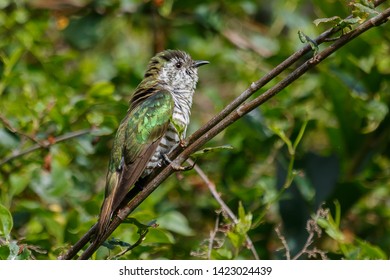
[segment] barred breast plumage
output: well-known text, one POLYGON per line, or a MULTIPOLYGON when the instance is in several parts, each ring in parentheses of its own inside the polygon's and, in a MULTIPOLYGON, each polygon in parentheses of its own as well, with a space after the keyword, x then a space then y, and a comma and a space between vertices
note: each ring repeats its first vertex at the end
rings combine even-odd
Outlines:
POLYGON ((195 89, 188 91, 180 91, 180 93, 173 91, 172 96, 174 100, 174 109, 172 117, 173 122, 179 124, 179 126, 184 128, 181 134, 177 131, 177 129, 173 123, 171 122, 168 126, 166 133, 163 136, 155 152, 152 157, 147 164, 145 169, 142 175, 144 177, 150 174, 155 167, 161 166, 163 159, 163 154, 169 154, 179 143, 181 139, 185 138, 187 129, 190 119, 191 110, 192 102, 192 97, 195 89))

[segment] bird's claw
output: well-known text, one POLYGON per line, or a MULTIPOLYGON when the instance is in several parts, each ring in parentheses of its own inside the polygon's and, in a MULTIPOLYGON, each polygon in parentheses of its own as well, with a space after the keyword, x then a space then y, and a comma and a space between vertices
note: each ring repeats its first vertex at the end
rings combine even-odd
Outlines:
POLYGON ((183 166, 176 164, 174 162, 171 164, 173 169, 176 171, 188 171, 193 169, 195 165, 195 162, 192 164, 185 166, 183 166))
POLYGON ((194 163, 187 166, 182 166, 178 164, 177 165, 174 161, 170 160, 166 154, 163 154, 163 159, 166 163, 171 165, 172 169, 176 171, 185 171, 192 170, 194 167, 196 163, 196 161, 192 162, 194 163))
POLYGON ((161 154, 163 162, 164 162, 164 164, 168 165, 172 163, 172 162, 169 158, 167 154, 161 154))
POLYGON ((188 145, 188 141, 185 139, 180 139, 179 144, 182 148, 186 148, 188 145))

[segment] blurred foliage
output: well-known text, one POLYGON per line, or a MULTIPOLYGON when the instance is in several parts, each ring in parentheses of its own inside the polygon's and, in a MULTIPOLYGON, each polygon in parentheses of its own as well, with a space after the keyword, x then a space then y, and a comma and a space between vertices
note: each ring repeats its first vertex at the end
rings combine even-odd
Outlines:
MULTIPOLYGON (((354 7, 343 1, 321 0, 256 1, 252 0, 225 1, 123 0, 16 0, 0 0, 0 259, 54 259, 78 240, 96 221, 103 198, 105 176, 113 135, 127 108, 131 93, 140 81, 149 59, 156 52, 166 48, 182 49, 190 53, 193 58, 209 60, 211 64, 200 70, 200 80, 194 102, 189 134, 205 123, 248 86, 302 46, 298 34, 299 30, 309 37, 313 38, 351 12, 354 7), (91 133, 56 143, 57 137, 92 128, 91 133), (37 144, 39 148, 24 155, 11 157, 37 144)), ((372 30, 354 40, 268 102, 249 114, 212 140, 207 146, 231 145, 233 149, 218 150, 200 157, 198 163, 215 184, 222 197, 240 220, 236 226, 219 212, 219 206, 195 171, 173 175, 143 203, 131 216, 146 225, 153 223, 140 245, 120 258, 141 259, 184 259, 210 257, 216 259, 251 259, 254 255, 246 248, 245 237, 248 233, 261 259, 284 259, 281 241, 275 233, 276 226, 283 224, 283 234, 293 254, 301 250, 308 236, 305 226, 307 220, 324 203, 331 211, 327 218, 318 222, 326 233, 315 244, 332 259, 388 259, 390 251, 390 32, 388 24, 372 30), (217 220, 218 230, 211 253, 208 242, 217 220)), ((113 238, 133 245, 141 237, 136 223, 122 224, 113 234, 113 238)), ((93 257, 100 259, 115 255, 120 250, 101 247, 93 257)))

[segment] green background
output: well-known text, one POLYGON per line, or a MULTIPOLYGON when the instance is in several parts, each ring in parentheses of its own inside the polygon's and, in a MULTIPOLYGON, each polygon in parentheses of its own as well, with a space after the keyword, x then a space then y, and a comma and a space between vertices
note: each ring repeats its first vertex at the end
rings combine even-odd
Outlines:
MULTIPOLYGON (((0 259, 55 259, 75 242, 96 222, 103 198, 106 170, 115 129, 126 112, 131 94, 142 78, 149 59, 157 52, 168 48, 185 50, 195 59, 209 60, 210 64, 201 68, 188 134, 194 132, 249 86, 302 46, 297 33, 299 29, 313 39, 332 25, 325 23, 316 26, 313 22, 316 18, 347 17, 353 8, 344 1, 321 0, 311 1, 243 1, 106 0, 16 1, 0 0, 0 259), (93 132, 44 147, 56 137, 86 129, 93 132), (12 160, 6 158, 37 144, 43 147, 12 160)), ((331 259, 388 259, 390 247, 390 30, 387 24, 373 29, 352 41, 262 106, 239 120, 208 143, 207 147, 230 145, 234 148, 217 150, 199 158, 197 163, 215 184, 224 201, 240 219, 237 225, 219 213, 220 207, 195 171, 173 174, 131 216, 145 224, 155 220, 159 227, 150 229, 141 245, 121 258, 140 259, 254 259, 245 242, 245 233, 249 235, 261 259, 286 259, 286 252, 275 230, 278 225, 293 257, 302 249, 309 235, 306 223, 323 203, 330 213, 317 221, 323 234, 316 234, 312 245, 331 259), (218 218, 220 224, 210 252, 209 239, 218 218), (288 166, 293 161, 293 172, 288 173, 288 166)), ((135 224, 123 224, 111 236, 131 244, 139 238, 135 224)), ((92 258, 104 259, 120 251, 116 245, 110 250, 102 247, 92 258)), ((284 73, 259 92, 264 91, 288 74, 284 73)), ((320 45, 320 50, 331 44, 320 45)))

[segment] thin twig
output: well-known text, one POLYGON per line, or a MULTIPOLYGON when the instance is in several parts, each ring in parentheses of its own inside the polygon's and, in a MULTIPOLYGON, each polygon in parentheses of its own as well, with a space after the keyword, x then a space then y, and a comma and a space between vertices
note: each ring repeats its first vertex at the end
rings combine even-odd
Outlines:
MULTIPOLYGON (((188 138, 186 148, 178 147, 169 155, 169 158, 174 159, 174 164, 182 164, 194 152, 198 150, 207 142, 233 123, 255 108, 267 101, 305 73, 333 53, 358 36, 371 29, 387 21, 390 14, 390 9, 383 10, 383 12, 360 25, 354 30, 345 35, 326 48, 315 57, 300 66, 284 79, 255 99, 243 105, 241 105, 247 98, 255 93, 258 89, 290 66, 292 61, 296 61, 304 56, 310 50, 310 46, 306 46, 286 60, 284 63, 277 66, 278 70, 272 70, 272 75, 268 74, 263 78, 251 85, 247 90, 243 92, 239 101, 236 100, 230 104, 220 113, 188 138)), ((88 259, 104 241, 123 221, 136 208, 170 175, 174 172, 172 164, 155 170, 142 184, 142 187, 134 187, 124 201, 124 205, 113 219, 109 227, 102 238, 101 242, 96 242, 90 245, 79 258, 82 259, 88 259)), ((90 239, 96 228, 94 225, 62 258, 67 259, 73 258, 81 248, 83 248, 90 239)), ((334 29, 330 29, 319 36, 315 41, 318 44, 339 30, 334 29)), ((384 0, 375 2, 381 4, 384 0)))
POLYGON ((285 251, 286 259, 289 260, 291 259, 291 256, 289 247, 285 238, 282 234, 281 231, 281 225, 280 225, 275 228, 275 231, 279 239, 282 243, 283 247, 285 251))
POLYGON ((323 208, 322 204, 317 211, 314 217, 310 218, 307 222, 306 230, 309 234, 304 245, 300 251, 291 259, 291 255, 290 250, 285 237, 281 234, 281 227, 280 225, 275 228, 275 231, 285 250, 286 258, 288 260, 295 260, 299 259, 302 255, 306 254, 309 258, 313 258, 320 254, 322 260, 328 259, 325 252, 315 247, 311 248, 310 247, 315 240, 315 236, 317 235, 317 238, 320 238, 322 233, 322 229, 318 226, 317 221, 321 218, 325 218, 328 214, 329 210, 323 208))
POLYGON ((30 135, 19 130, 12 126, 11 122, 4 116, 1 113, 0 116, 0 120, 5 126, 9 130, 13 133, 16 134, 18 134, 34 142, 40 146, 40 147, 45 148, 45 144, 37 139, 35 136, 31 135, 30 135))
MULTIPOLYGON (((194 165, 194 169, 206 184, 212 195, 215 198, 222 209, 235 224, 239 222, 237 218, 230 208, 228 207, 219 194, 216 189, 215 185, 212 181, 211 182, 207 176, 200 167, 196 164, 197 165, 194 165)), ((189 159, 186 161, 191 165, 195 163, 192 161, 194 160, 189 159)))
POLYGON ((124 250, 113 257, 112 259, 116 259, 122 256, 128 252, 141 244, 148 232, 148 230, 146 230, 141 233, 140 234, 138 240, 133 244, 128 247, 124 250))
POLYGON ((93 128, 89 128, 91 129, 86 129, 72 132, 56 137, 53 139, 54 140, 41 142, 41 144, 36 144, 24 150, 17 152, 16 152, 12 155, 0 161, 0 166, 15 159, 19 157, 21 157, 32 152, 43 148, 47 148, 58 143, 87 134, 88 134, 97 129, 93 128))
POLYGON ((69 260, 76 256, 79 251, 90 241, 92 236, 95 232, 97 228, 97 223, 96 223, 72 246, 70 247, 66 253, 62 254, 57 258, 60 260, 69 260))
MULTIPOLYGON (((228 217, 232 220, 236 226, 239 222, 238 218, 235 215, 222 199, 220 195, 217 191, 215 185, 208 177, 199 166, 200 165, 194 165, 194 169, 205 183, 213 196, 217 201, 221 207, 223 212, 227 213, 228 217)), ((247 246, 251 251, 253 255, 256 260, 259 260, 259 257, 254 246, 252 241, 248 235, 249 234, 245 234, 247 246)), ((190 158, 186 161, 191 165, 195 164, 194 163, 190 158)))
POLYGON ((214 241, 219 228, 219 222, 220 212, 218 212, 217 215, 214 227, 214 229, 210 231, 209 245, 208 248, 208 257, 209 261, 211 259, 211 255, 213 248, 214 241))
POLYGON ((314 256, 319 253, 323 259, 327 259, 325 253, 320 250, 316 248, 310 249, 309 247, 313 244, 315 236, 316 234, 319 239, 321 237, 322 231, 320 227, 319 227, 317 223, 318 219, 327 217, 329 211, 328 209, 324 209, 322 205, 321 205, 319 209, 317 211, 314 217, 308 220, 307 223, 306 229, 309 234, 309 235, 303 247, 292 259, 295 260, 299 259, 303 254, 307 254, 309 257, 314 256))
POLYGON ((307 253, 309 248, 312 244, 314 241, 314 232, 309 232, 309 235, 303 247, 293 258, 293 260, 296 260, 300 258, 303 254, 307 253))

